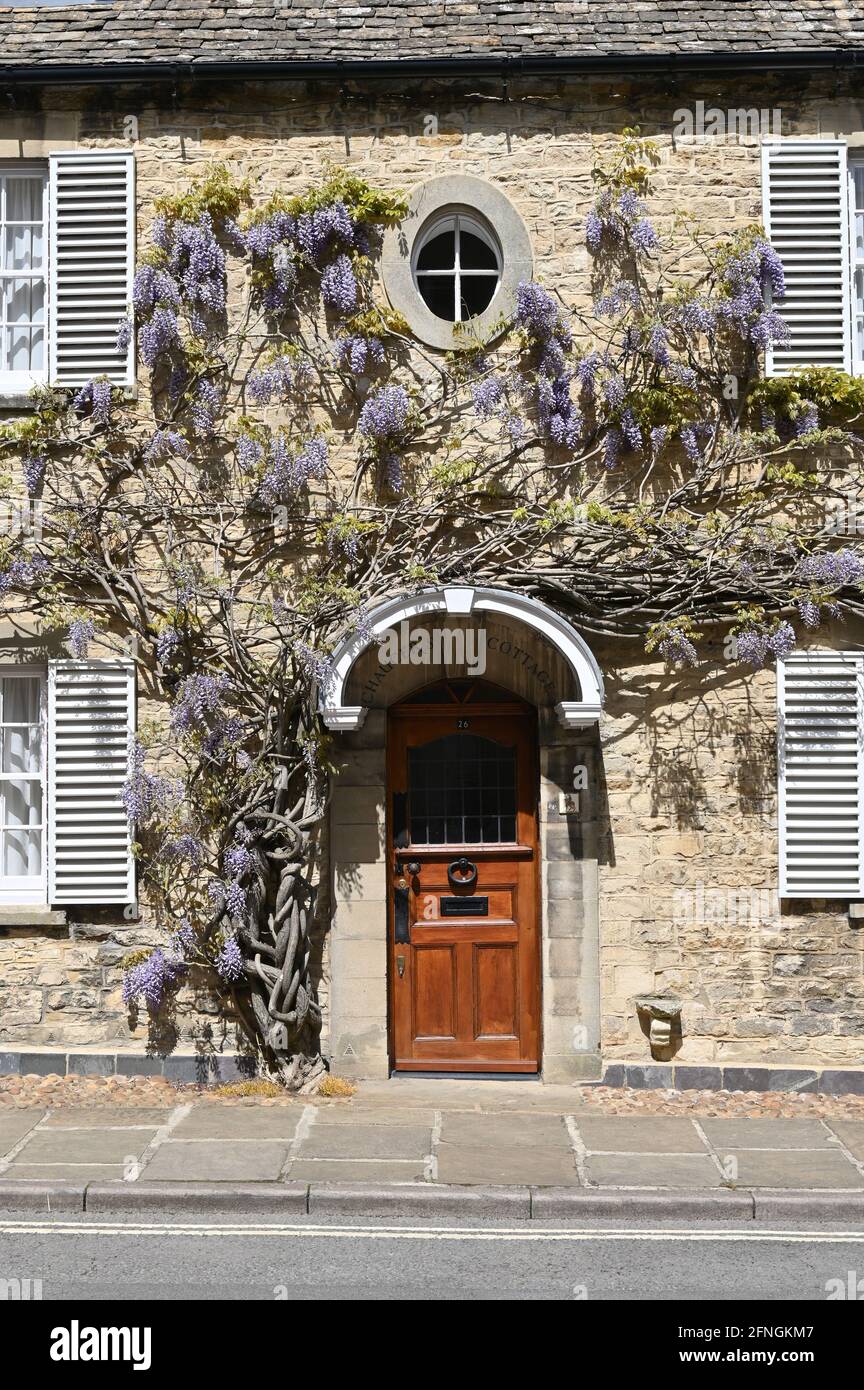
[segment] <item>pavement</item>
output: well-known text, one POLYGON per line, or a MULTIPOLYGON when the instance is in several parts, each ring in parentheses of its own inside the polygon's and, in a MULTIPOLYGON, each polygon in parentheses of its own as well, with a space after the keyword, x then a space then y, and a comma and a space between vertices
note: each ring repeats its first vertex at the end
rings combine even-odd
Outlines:
POLYGON ((201 1099, 159 1107, 103 1106, 0 1109, 0 1210, 103 1211, 185 1209, 420 1216, 470 1210, 486 1218, 522 1219, 579 1215, 672 1215, 737 1220, 791 1214, 864 1223, 864 1119, 827 1118, 731 1118, 649 1115, 603 1115, 577 1104, 572 1088, 523 1084, 409 1080, 367 1085, 351 1100, 314 1099, 267 1105, 201 1099))

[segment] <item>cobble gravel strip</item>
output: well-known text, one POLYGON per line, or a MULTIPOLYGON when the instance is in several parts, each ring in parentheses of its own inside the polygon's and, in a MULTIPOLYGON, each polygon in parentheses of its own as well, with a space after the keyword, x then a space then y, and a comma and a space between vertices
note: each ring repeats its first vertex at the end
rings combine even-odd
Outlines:
MULTIPOLYGON (((451 1088, 445 1104, 436 1099, 434 1108, 451 1110, 532 1111, 543 1109, 550 1113, 584 1113, 614 1116, 632 1115, 737 1118, 833 1119, 864 1122, 864 1095, 847 1094, 836 1096, 796 1091, 678 1091, 601 1086, 555 1088, 555 1097, 544 1094, 553 1089, 529 1084, 504 1096, 503 1084, 485 1083, 464 1086, 465 1104, 451 1088), (557 1103, 566 1094, 566 1103, 557 1103)), ((0 1077, 0 1115, 8 1108, 82 1106, 130 1106, 169 1110, 182 1102, 199 1101, 202 1105, 259 1108, 314 1105, 324 1113, 365 1109, 370 1092, 377 1107, 400 1109, 405 1105, 415 1108, 418 1101, 407 1093, 407 1083, 394 1083, 392 1093, 383 1099, 380 1087, 360 1084, 356 1097, 344 1098, 220 1094, 219 1090, 174 1083, 163 1077, 137 1076, 14 1075, 0 1077)))

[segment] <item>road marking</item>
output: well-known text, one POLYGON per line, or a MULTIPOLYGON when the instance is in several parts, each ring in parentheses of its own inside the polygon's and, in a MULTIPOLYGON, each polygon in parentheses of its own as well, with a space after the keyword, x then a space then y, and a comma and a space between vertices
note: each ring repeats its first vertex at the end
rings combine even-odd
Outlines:
POLYGON ((162 1237, 166 1236, 252 1238, 262 1237, 328 1239, 538 1242, 576 1242, 635 1241, 669 1243, 692 1241, 725 1243, 864 1244, 864 1232, 832 1231, 762 1231, 738 1230, 726 1231, 642 1229, 538 1228, 501 1228, 493 1229, 442 1227, 323 1226, 298 1223, 263 1224, 245 1223, 143 1223, 24 1221, 0 1221, 0 1234, 162 1237))

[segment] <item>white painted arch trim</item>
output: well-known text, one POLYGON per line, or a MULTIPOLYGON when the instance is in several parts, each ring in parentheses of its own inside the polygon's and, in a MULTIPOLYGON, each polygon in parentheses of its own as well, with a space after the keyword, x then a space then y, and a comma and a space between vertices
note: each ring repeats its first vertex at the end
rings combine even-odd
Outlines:
POLYGON ((319 691, 319 706, 325 725, 332 730, 349 731, 361 728, 367 712, 366 707, 346 705, 344 699, 350 672, 362 652, 394 625, 404 620, 436 613, 465 616, 474 612, 488 612, 515 620, 541 634, 558 650, 572 671, 581 694, 581 699, 560 701, 555 707, 561 724, 566 728, 576 729, 597 724, 601 717, 604 691, 601 672, 590 648, 569 622, 544 604, 531 597, 501 589, 467 586, 448 586, 410 596, 403 595, 386 601, 373 609, 362 633, 354 631, 346 635, 333 654, 330 678, 325 689, 319 691))

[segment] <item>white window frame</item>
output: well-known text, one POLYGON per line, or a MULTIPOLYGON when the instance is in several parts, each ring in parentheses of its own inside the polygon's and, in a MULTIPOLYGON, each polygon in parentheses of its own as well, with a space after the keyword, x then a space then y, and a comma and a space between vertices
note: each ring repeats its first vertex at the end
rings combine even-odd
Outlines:
MULTIPOLYGON (((51 248, 49 242, 49 167, 47 161, 18 160, 1 160, 0 165, 0 183, 7 177, 32 177, 42 179, 43 265, 39 276, 33 275, 29 276, 3 269, 0 261, 0 280, 13 279, 42 278, 44 285, 43 351, 43 368, 36 372, 28 370, 17 371, 5 370, 0 356, 0 395, 25 396, 33 386, 48 383, 50 354, 49 331, 50 313, 49 309, 51 248)), ((5 219, 0 215, 0 237, 5 229, 5 219)), ((0 195, 3 199, 2 211, 5 215, 5 192, 0 188, 0 195)), ((0 354, 5 352, 5 344, 0 339, 0 354)), ((2 247, 2 255, 5 260, 5 247, 2 247)))
MULTIPOLYGON (((19 678, 24 679, 38 679, 40 686, 39 708, 40 712, 40 782, 42 794, 41 841, 41 871, 39 875, 29 875, 3 876, 0 860, 0 905, 48 905, 48 821, 49 811, 47 777, 48 754, 47 717, 47 669, 42 666, 0 665, 0 680, 19 678)), ((0 763, 0 781, 22 780, 13 775, 2 772, 2 763, 0 763)), ((0 728, 5 728, 5 722, 0 722, 0 728)))
POLYGON ((412 251, 412 275, 417 292, 427 309, 432 312, 422 295, 418 280, 454 277, 454 318, 446 322, 467 323, 479 315, 462 316, 461 282, 463 278, 495 279, 495 288, 488 304, 481 314, 490 312, 501 287, 503 272, 503 261, 501 249, 494 231, 477 215, 460 210, 442 208, 418 238, 412 251), (432 240, 451 231, 454 233, 454 266, 425 270, 418 269, 418 261, 423 250, 432 240), (463 230, 475 236, 494 253, 496 268, 465 268, 461 267, 461 234, 463 230))

